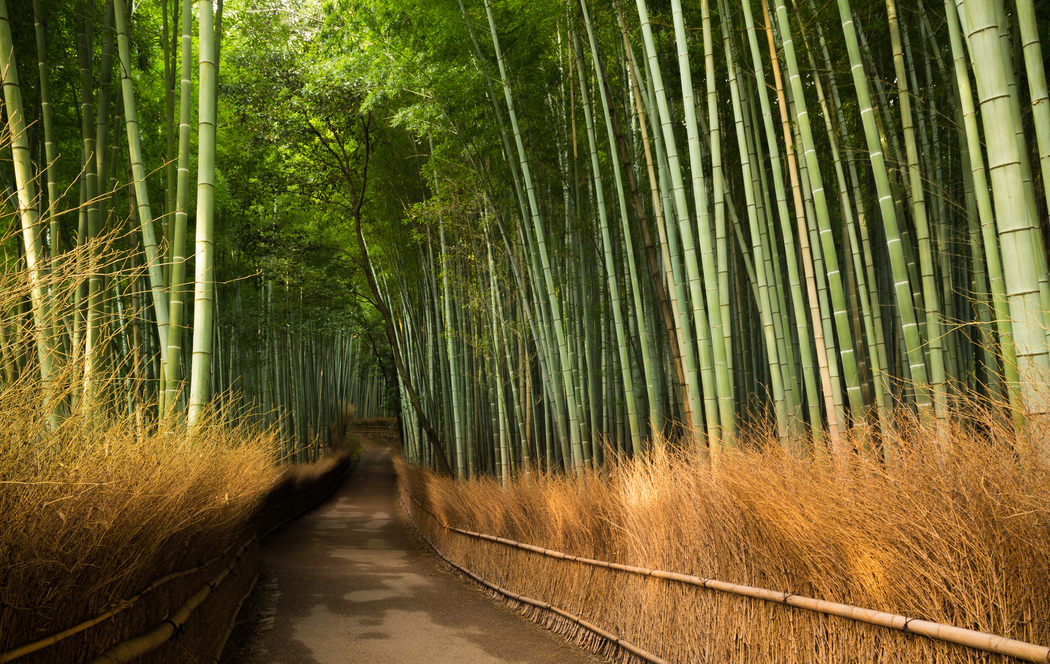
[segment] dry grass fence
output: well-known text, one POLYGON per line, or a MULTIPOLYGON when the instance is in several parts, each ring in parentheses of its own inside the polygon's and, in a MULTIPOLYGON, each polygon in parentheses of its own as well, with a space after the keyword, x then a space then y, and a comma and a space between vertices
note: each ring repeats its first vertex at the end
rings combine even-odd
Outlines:
MULTIPOLYGON (((490 479, 459 483, 398 462, 404 501, 421 532, 451 561, 504 589, 557 606, 671 662, 813 662, 1007 662, 1016 660, 906 633, 764 601, 550 557, 446 530, 445 524, 597 560, 680 573, 825 600, 947 624, 1050 646, 1050 467, 991 419, 981 424, 938 433, 913 422, 893 444, 890 466, 860 445, 847 462, 837 463, 826 457, 800 459, 784 454, 777 443, 758 441, 710 468, 689 452, 658 453, 645 460, 615 464, 579 480, 535 473, 520 477, 506 490, 490 479)), ((522 610, 569 634, 583 644, 627 662, 637 658, 554 614, 523 605, 522 610)))
MULTIPOLYGON (((40 431, 40 421, 25 417, 31 410, 17 408, 7 400, 17 398, 17 390, 10 387, 0 397, 0 430, 5 431, 4 452, 0 457, 0 654, 61 631, 120 606, 162 576, 213 561, 199 571, 175 578, 142 596, 133 606, 89 629, 17 661, 26 662, 85 662, 115 643, 151 629, 221 567, 227 564, 266 489, 277 476, 266 441, 217 427, 205 427, 192 442, 160 432, 140 438, 127 423, 90 424, 71 418, 59 431, 40 440, 12 440, 22 432, 40 431)), ((191 623, 174 643, 187 653, 200 649, 193 636, 201 632, 191 623)), ((232 593, 224 593, 194 620, 207 619, 206 613, 225 611, 222 600, 236 592, 241 584, 228 583, 232 593)))
MULTIPOLYGON (((307 467, 277 468, 277 442, 269 433, 247 425, 230 425, 221 412, 197 427, 191 442, 182 427, 153 425, 140 416, 126 416, 128 394, 137 394, 136 413, 144 413, 142 388, 129 392, 135 373, 126 370, 135 353, 118 352, 117 328, 103 329, 98 348, 108 348, 106 366, 92 377, 92 408, 85 405, 83 348, 56 355, 55 375, 43 386, 36 368, 31 319, 22 306, 29 301, 30 279, 23 265, 8 264, 0 273, 0 483, 0 662, 64 664, 89 661, 118 643, 149 632, 228 568, 228 573, 160 648, 136 660, 144 664, 211 661, 226 635, 232 615, 254 581, 258 560, 258 537, 326 496, 346 473, 355 458, 346 448, 307 467), (48 400, 64 402, 61 428, 50 432, 48 400), (15 656, 23 647, 56 636, 64 637, 26 654, 15 656)), ((62 310, 95 272, 141 278, 141 268, 130 271, 125 239, 116 232, 65 254, 40 276, 54 303, 62 310)), ((142 312, 123 310, 128 325, 142 312)), ((0 235, 0 244, 10 241, 10 235, 0 235)))
POLYGON ((276 444, 262 431, 217 425, 200 427, 193 440, 159 430, 142 437, 130 421, 90 422, 71 417, 57 433, 40 435, 46 415, 33 399, 37 387, 30 381, 0 391, 0 428, 4 453, 0 454, 0 662, 12 651, 117 609, 114 614, 84 630, 15 660, 20 663, 86 662, 124 640, 149 632, 227 566, 231 572, 161 648, 137 660, 144 663, 212 661, 238 605, 253 583, 258 562, 258 537, 324 497, 345 474, 353 457, 346 448, 308 467, 289 467, 282 473, 273 462, 276 444))

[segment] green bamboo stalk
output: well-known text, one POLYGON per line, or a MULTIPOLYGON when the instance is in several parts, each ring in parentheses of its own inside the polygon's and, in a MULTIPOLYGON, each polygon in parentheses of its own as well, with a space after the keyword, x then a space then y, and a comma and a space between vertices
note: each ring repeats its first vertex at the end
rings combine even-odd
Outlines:
POLYGON ((453 303, 450 286, 451 261, 446 247, 444 224, 442 219, 439 226, 439 232, 441 244, 441 277, 443 293, 444 329, 448 365, 451 379, 452 428, 456 461, 456 471, 458 476, 467 477, 467 466, 463 414, 463 406, 461 402, 458 353, 456 351, 455 328, 452 318, 453 303))
MULTIPOLYGON (((947 200, 940 130, 940 115, 935 95, 926 102, 927 114, 917 113, 923 155, 933 155, 933 186, 935 193, 932 209, 934 241, 934 251, 940 271, 942 317, 946 322, 941 325, 946 390, 951 389, 951 383, 959 384, 962 377, 959 368, 961 350, 958 343, 960 326, 956 312, 956 302, 961 289, 954 286, 952 257, 958 255, 958 250, 951 245, 956 243, 957 234, 949 227, 946 205, 947 200)), ((940 55, 940 49, 933 35, 926 32, 927 22, 925 8, 921 0, 918 4, 920 16, 919 26, 921 39, 930 43, 931 49, 924 49, 924 70, 927 82, 933 83, 934 79, 931 61, 936 59, 941 77, 947 77, 947 70, 940 55), (930 50, 934 52, 935 58, 930 58, 930 50)), ((912 89, 920 90, 908 30, 903 30, 902 38, 912 89)))
MULTIPOLYGON (((664 258, 664 271, 662 275, 653 243, 650 236, 642 199, 635 181, 634 173, 622 134, 618 131, 621 158, 627 171, 636 207, 636 217, 642 230, 651 277, 668 341, 667 345, 670 351, 670 361, 673 367, 679 396, 684 412, 684 420, 692 423, 693 417, 678 331, 677 295, 674 285, 673 268, 668 257, 664 258)), ((628 58, 627 68, 631 81, 631 90, 643 146, 650 188, 652 209, 658 233, 662 236, 665 222, 659 182, 655 173, 646 112, 643 101, 638 71, 619 0, 615 0, 624 48, 628 58)), ((667 244, 661 240, 661 250, 666 253, 667 244)), ((613 117, 615 123, 617 117, 614 112, 613 117)))
POLYGON ((114 6, 123 99, 130 160, 134 179, 133 184, 145 249, 147 271, 149 275, 160 348, 160 359, 162 371, 168 360, 168 323, 169 319, 168 302, 162 266, 162 258, 159 253, 150 204, 140 137, 137 109, 131 72, 132 62, 124 2, 115 2, 114 6))
MULTIPOLYGON (((816 299, 819 311, 822 330, 820 337, 828 362, 830 377, 830 401, 833 405, 828 412, 828 420, 835 419, 839 430, 844 431, 846 427, 846 407, 841 385, 839 356, 836 350, 832 307, 827 280, 816 279, 816 299)), ((797 164, 798 172, 797 178, 804 211, 805 227, 799 229, 804 255, 812 264, 812 269, 815 274, 826 274, 823 246, 820 239, 813 201, 812 186, 806 161, 801 159, 797 164)), ((785 127, 785 131, 793 134, 792 144, 797 145, 802 142, 797 127, 785 127)), ((793 101, 789 99, 786 105, 791 115, 795 114, 793 101)), ((833 452, 842 452, 832 447, 833 452)))
POLYGON ((589 380, 585 380, 584 376, 589 377, 587 362, 587 341, 589 329, 585 324, 585 320, 590 318, 586 299, 589 289, 583 279, 586 268, 584 253, 584 243, 581 239, 582 233, 573 233, 579 259, 575 270, 581 278, 575 280, 575 287, 568 295, 571 301, 575 324, 574 343, 574 372, 576 380, 578 401, 577 406, 580 417, 581 437, 584 442, 584 452, 585 466, 594 467, 595 462, 594 449, 591 438, 592 430, 588 416, 594 396, 590 393, 589 380))
MULTIPOLYGON (((679 182, 677 157, 670 117, 666 104, 660 105, 661 95, 659 89, 657 99, 663 122, 666 144, 670 150, 668 154, 671 165, 671 175, 678 201, 679 227, 682 235, 685 263, 687 269, 695 323, 699 332, 710 330, 712 337, 708 343, 699 342, 702 377, 710 372, 709 385, 705 384, 705 402, 717 399, 717 413, 707 405, 708 441, 712 456, 717 457, 723 445, 731 448, 735 427, 735 414, 732 402, 732 392, 720 298, 719 269, 712 239, 716 231, 711 227, 700 141, 687 47, 687 37, 680 0, 672 0, 672 6, 686 124, 693 198, 698 218, 698 241, 706 293, 706 319, 699 315, 700 283, 696 263, 692 224, 688 217, 688 206, 685 202, 684 191, 679 182), (711 352, 710 358, 705 361, 706 352, 711 352), (723 431, 729 439, 723 440, 723 431)), ((640 15, 644 0, 639 5, 640 15)))
MULTIPOLYGON (((702 0, 701 7, 705 60, 705 72, 708 107, 708 132, 711 157, 713 203, 715 218, 716 263, 718 267, 718 286, 723 326, 723 343, 725 347, 725 360, 727 365, 724 373, 727 383, 725 395, 720 391, 719 400, 723 410, 735 411, 733 400, 732 348, 733 332, 730 323, 729 290, 729 242, 727 236, 724 192, 728 192, 723 171, 720 127, 718 117, 717 80, 714 57, 715 49, 709 0, 702 0)), ((731 434, 736 424, 730 424, 731 434)))
POLYGON ((867 79, 864 72, 857 35, 848 0, 838 0, 841 22, 849 56, 852 74, 877 192, 885 233, 897 303, 897 311, 900 316, 908 365, 919 408, 924 409, 930 405, 929 383, 921 337, 914 309, 907 266, 884 154, 875 120, 867 79))
MULTIPOLYGON (((1012 48, 1010 34, 1011 30, 1010 21, 1005 12, 1003 0, 998 0, 994 4, 999 30, 1003 61, 1006 65, 1007 86, 1011 99, 1010 107, 1013 117, 1016 130, 1017 152, 1020 162, 1026 204, 1033 223, 1039 218, 1039 214, 1028 151, 1029 147, 1021 114, 1020 94, 1014 64, 1020 69, 1019 56, 1012 48)), ((1045 243, 1041 232, 1032 233, 1032 257, 1036 263, 1039 276, 1040 297, 1043 316, 1050 314, 1050 271, 1047 266, 1047 257, 1045 243)), ((1050 346, 1050 326, 1044 325, 1044 331, 1047 337, 1047 345, 1050 346)))
POLYGON ((34 339, 41 382, 45 390, 45 406, 51 411, 49 424, 52 429, 58 428, 61 413, 59 404, 52 390, 54 348, 49 330, 49 318, 46 307, 46 288, 41 262, 43 254, 34 176, 13 42, 6 0, 0 0, 0 71, 14 166, 17 212, 22 228, 25 262, 29 280, 34 339))
POLYGON ((494 264, 490 244, 487 248, 490 282, 490 295, 491 307, 490 316, 491 326, 490 326, 493 348, 490 365, 493 369, 498 407, 498 415, 500 462, 500 479, 505 488, 511 480, 512 462, 509 446, 508 415, 502 377, 498 368, 499 360, 499 351, 502 346, 497 319, 497 297, 498 285, 496 281, 494 264))
POLYGON ((909 94, 895 0, 886 0, 901 117, 904 132, 910 199, 919 247, 920 266, 922 274, 922 300, 926 314, 926 337, 928 341, 928 361, 929 375, 934 395, 934 409, 938 420, 943 423, 947 418, 947 399, 940 316, 941 310, 937 284, 935 280, 932 248, 926 211, 926 202, 911 110, 911 98, 909 94))
MULTIPOLYGON (((170 236, 171 271, 169 282, 169 335, 167 347, 170 360, 166 365, 165 385, 161 405, 162 418, 172 415, 183 392, 183 379, 182 364, 186 258, 185 254, 189 192, 189 172, 190 156, 192 80, 192 6, 188 0, 183 0, 181 16, 180 84, 179 125, 177 179, 170 236)), ((269 292, 272 298, 272 281, 269 292)))
POLYGON ((109 147, 111 92, 113 61, 114 15, 113 0, 107 0, 104 7, 104 16, 102 46, 99 71, 98 101, 96 119, 96 129, 95 150, 98 192, 100 196, 99 205, 99 224, 101 229, 109 218, 109 213, 113 203, 110 196, 109 147))
MULTIPOLYGON (((759 217, 756 197, 753 189, 748 212, 750 225, 755 277, 758 294, 757 301, 765 346, 765 355, 773 397, 778 437, 784 445, 789 444, 789 403, 787 405, 781 359, 785 357, 786 349, 782 349, 777 339, 777 325, 779 321, 773 307, 774 298, 770 294, 772 271, 771 261, 775 251, 770 244, 769 234, 764 232, 759 217)), ((779 149, 776 145, 768 99, 764 86, 764 71, 758 49, 757 34, 749 3, 742 4, 744 24, 747 29, 752 52, 752 59, 756 64, 756 75, 759 79, 759 98, 774 166, 774 178, 782 224, 788 219, 780 174, 779 149)), ((741 154, 749 151, 744 134, 748 132, 744 127, 745 118, 741 108, 734 108, 734 115, 740 114, 737 120, 741 154)), ((790 266, 794 253, 791 229, 782 228, 790 266)), ((751 171, 751 161, 749 157, 749 170, 743 172, 744 181, 751 181, 753 188, 756 179, 751 171)), ((775 59, 772 63, 777 89, 781 89, 778 66, 775 59)), ((776 56, 771 42, 771 55, 776 56)), ((796 324, 805 318, 796 317, 796 324)), ((770 29, 766 29, 766 34, 771 37, 770 29)), ((795 301, 801 303, 801 297, 795 301)))
MULTIPOLYGON (((869 346, 868 356, 871 364, 877 410, 883 430, 889 430, 892 405, 892 388, 889 382, 889 369, 883 332, 881 299, 877 281, 868 230, 867 212, 855 160, 839 93, 835 72, 832 66, 823 30, 818 24, 818 36, 825 66, 828 72, 832 103, 835 113, 839 139, 835 141, 829 110, 824 111, 828 124, 828 134, 832 142, 832 151, 840 151, 839 145, 846 146, 845 155, 856 207, 856 220, 849 211, 854 208, 843 201, 850 241, 854 251, 854 269, 859 279, 865 327, 869 346), (857 227, 859 227, 861 254, 857 250, 857 227)), ((823 97, 822 86, 817 76, 817 91, 823 97)))
MULTIPOLYGON (((860 41, 862 56, 869 71, 869 81, 873 84, 878 100, 879 115, 874 117, 882 150, 892 155, 891 164, 907 164, 896 132, 889 129, 895 125, 891 112, 892 105, 884 82, 890 78, 879 70, 878 62, 873 56, 858 15, 854 11, 853 18, 860 41)), ((923 302, 921 273, 916 252, 916 243, 913 239, 906 212, 911 203, 911 189, 900 181, 903 175, 899 167, 889 170, 889 189, 896 216, 901 222, 898 228, 912 294, 912 306, 916 307, 923 302)), ((919 388, 915 385, 910 364, 904 364, 902 375, 907 384, 904 391, 910 402, 931 398, 929 387, 919 388)), ((916 315, 917 327, 928 377, 929 369, 929 348, 925 316, 916 315)), ((896 313, 898 321, 897 330, 904 337, 908 337, 899 309, 896 313)))
POLYGON ((983 256, 987 271, 991 305, 995 312, 995 323, 999 333, 1000 352, 1002 356, 1004 373, 1008 384, 1015 387, 1007 392, 1012 408, 1020 408, 1019 395, 1016 387, 1019 383, 1015 350, 1004 281, 990 188, 985 167, 971 85, 955 0, 944 0, 959 101, 967 147, 966 157, 971 166, 968 170, 980 229, 983 256))
POLYGON ((130 305, 132 324, 132 339, 130 376, 132 386, 131 407, 135 425, 135 431, 139 440, 143 438, 145 427, 145 408, 143 407, 144 367, 142 311, 141 279, 138 275, 138 261, 140 246, 135 204, 132 193, 129 198, 128 232, 131 244, 131 266, 133 275, 130 283, 131 297, 130 305))
MULTIPOLYGON (((759 267, 765 272, 772 326, 777 349, 776 353, 783 390, 783 421, 792 446, 796 445, 800 413, 799 409, 801 398, 799 392, 796 349, 791 333, 791 323, 784 289, 775 286, 784 282, 775 224, 771 208, 766 205, 768 186, 765 170, 757 167, 764 162, 762 153, 753 139, 752 127, 758 126, 758 119, 753 100, 749 95, 747 108, 743 116, 742 131, 745 148, 748 152, 750 174, 755 190, 755 204, 763 261, 759 267)), ((745 269, 751 276, 750 256, 744 254, 745 269)), ((756 276, 753 286, 756 301, 761 302, 756 276)), ((732 216, 737 216, 728 192, 726 198, 732 216)))
MULTIPOLYGON (((179 13, 179 0, 175 0, 175 14, 169 13, 169 0, 162 0, 161 5, 162 21, 161 44, 164 63, 165 121, 165 196, 166 200, 165 211, 165 224, 170 226, 174 217, 176 205, 175 136, 175 93, 176 77, 173 28, 169 24, 169 20, 179 13)), ((167 284, 171 287, 173 280, 170 273, 174 265, 174 246, 169 251, 167 284)), ((160 234, 171 238, 172 232, 160 234)), ((171 21, 177 30, 178 23, 171 21)))
POLYGON ((192 427, 198 421, 211 398, 210 370, 213 344, 215 290, 214 271, 214 197, 216 110, 216 84, 215 35, 211 0, 201 0, 198 5, 199 35, 198 166, 195 267, 193 350, 187 423, 192 427))
POLYGON ((82 240, 86 248, 87 271, 89 275, 87 289, 87 310, 84 340, 84 355, 83 397, 80 406, 89 410, 95 408, 96 385, 102 362, 100 338, 102 319, 102 281, 100 248, 95 241, 100 235, 99 184, 97 167, 98 161, 94 98, 93 59, 93 12, 85 0, 81 0, 78 12, 80 16, 77 32, 77 58, 79 73, 80 113, 84 194, 86 206, 86 232, 82 240))
MULTIPOLYGON (((502 220, 497 214, 496 219, 518 290, 517 295, 527 324, 537 350, 536 357, 542 385, 541 394, 545 392, 553 398, 555 392, 554 383, 559 374, 553 366, 555 358, 549 351, 549 327, 537 321, 533 313, 534 308, 531 304, 533 289, 529 286, 535 284, 535 279, 526 279, 518 263, 517 255, 511 244, 502 220)), ((558 420, 560 426, 564 422, 564 402, 559 399, 557 403, 560 410, 558 420)), ((523 227, 518 225, 520 242, 518 246, 525 247, 523 227)), ((564 445, 568 445, 567 432, 562 431, 561 436, 564 445)), ((552 462, 550 454, 545 457, 548 467, 552 462)), ((531 384, 527 383, 527 391, 531 392, 531 384)), ((546 312, 544 307, 540 307, 545 317, 546 312)), ((537 431, 540 423, 537 419, 536 423, 537 431)), ((489 207, 494 207, 489 199, 489 207)), ((535 259, 534 251, 531 256, 535 259)))
POLYGON ((561 305, 554 284, 543 221, 538 205, 536 189, 532 179, 513 103, 513 99, 502 51, 500 47, 494 19, 489 1, 485 0, 485 6, 508 110, 529 205, 531 229, 535 237, 544 278, 561 364, 561 380, 567 405, 571 446, 571 459, 565 459, 579 475, 583 469, 582 442, 579 431, 575 392, 573 382, 561 305))
MULTIPOLYGON (((113 54, 113 40, 114 22, 112 0, 107 0, 104 7, 104 15, 101 56, 99 66, 98 103, 95 116, 95 148, 93 158, 95 162, 97 202, 95 206, 97 226, 90 231, 93 238, 99 238, 106 232, 113 205, 110 189, 109 167, 110 155, 109 137, 113 54)), ((88 364, 85 368, 85 372, 96 373, 104 372, 114 359, 107 350, 108 344, 102 343, 106 328, 110 325, 112 303, 105 295, 110 288, 107 276, 100 265, 92 271, 90 289, 93 293, 93 302, 89 302, 89 346, 100 346, 87 355, 88 364), (98 318, 96 336, 92 345, 90 332, 92 311, 98 318)))
POLYGON ((1026 409, 1039 416, 1047 411, 1045 396, 1039 388, 1050 370, 1045 330, 1044 311, 1039 292, 1040 271, 1038 262, 1033 260, 1034 234, 1039 233, 1025 197, 1016 194, 1026 192, 1016 137, 1019 130, 1015 122, 1014 101, 1007 88, 1008 74, 999 40, 999 28, 994 9, 987 3, 966 4, 967 39, 970 46, 988 152, 988 166, 994 199, 995 216, 1003 260, 1006 297, 1009 304, 1018 367, 1019 385, 1026 409))
POLYGON ((831 228, 822 176, 794 46, 787 10, 783 0, 776 0, 777 21, 788 68, 793 100, 797 110, 796 121, 802 139, 801 144, 809 176, 824 260, 827 266, 827 279, 833 306, 842 368, 847 387, 850 410, 856 424, 863 422, 864 412, 856 354, 839 266, 835 239, 831 228))
MULTIPOLYGON (((637 7, 641 24, 649 73, 648 80, 653 93, 653 102, 648 115, 659 120, 661 127, 662 142, 658 144, 658 153, 662 153, 661 172, 671 180, 673 210, 665 209, 666 235, 660 238, 668 242, 670 264, 673 270, 685 262, 692 312, 697 321, 697 337, 687 334, 690 327, 684 291, 684 284, 677 274, 668 287, 682 285, 678 290, 678 318, 679 342, 686 365, 685 369, 689 388, 690 408, 694 419, 689 423, 697 434, 704 430, 700 405, 700 386, 696 380, 698 374, 696 366, 697 356, 700 360, 699 376, 704 387, 704 410, 708 425, 706 432, 709 450, 719 441, 717 399, 715 391, 710 347, 702 344, 699 338, 699 331, 709 329, 706 319, 699 318, 698 312, 703 305, 692 233, 678 153, 662 73, 660 69, 645 0, 637 0, 637 7), (683 243, 683 254, 679 257, 671 219, 677 220, 683 243)), ((692 108, 691 93, 685 105, 688 110, 692 108)), ((694 126, 690 135, 695 137, 696 132, 694 115, 694 126)), ((694 159, 699 160, 699 149, 694 159)))
MULTIPOLYGON (((33 5, 35 34, 37 47, 38 81, 40 99, 41 117, 44 131, 45 163, 41 167, 40 178, 46 177, 47 199, 48 203, 44 219, 38 223, 49 222, 49 244, 52 269, 61 249, 58 207, 60 195, 57 179, 58 170, 56 164, 58 157, 55 136, 52 106, 50 99, 50 78, 48 69, 44 19, 40 0, 34 0, 33 5)), ((49 305, 48 321, 49 329, 46 333, 51 340, 57 354, 61 353, 59 306, 52 301, 49 305)), ((63 406, 58 404, 50 422, 52 429, 57 426, 61 417, 63 406)), ((41 242, 39 260, 43 257, 43 242, 41 242)))
POLYGON ((48 195, 48 204, 46 216, 50 223, 50 255, 54 260, 60 252, 60 226, 57 207, 60 195, 57 180, 57 168, 54 167, 58 158, 55 136, 52 106, 50 98, 50 78, 48 70, 46 39, 46 29, 40 0, 33 0, 34 22, 37 50, 39 89, 42 122, 43 126, 46 163, 42 169, 42 175, 46 174, 46 183, 48 195))
POLYGON ((1017 22, 1020 30, 1033 117, 1032 124, 1035 130, 1040 160, 1045 199, 1050 201, 1050 97, 1047 86, 1038 24, 1032 0, 1017 0, 1017 22))
MULTIPOLYGON (((494 272, 492 272, 492 290, 494 301, 494 311, 499 315, 501 320, 495 321, 497 342, 504 352, 504 357, 510 380, 511 398, 513 410, 513 418, 516 425, 521 452, 521 465, 526 475, 530 473, 532 454, 528 443, 527 420, 523 413, 522 404, 519 394, 516 374, 521 373, 519 361, 519 371, 515 371, 510 341, 506 332, 510 328, 506 323, 506 314, 494 272)), ((491 243, 489 243, 489 250, 491 255, 491 243)))
MULTIPOLYGON (((606 271, 623 371, 623 385, 627 401, 627 412, 634 455, 641 455, 642 449, 631 372, 627 354, 627 342, 624 335, 619 286, 616 277, 617 257, 613 251, 603 192, 595 131, 583 65, 583 55, 575 41, 581 95, 590 149, 592 170, 601 226, 602 244, 605 250, 606 271)), ((595 73, 603 92, 601 99, 611 154, 616 154, 616 135, 610 114, 611 98, 599 50, 585 0, 578 0, 590 44, 595 73)), ((631 240, 627 208, 620 171, 614 168, 627 260, 627 273, 630 283, 638 284, 638 275, 635 267, 633 246, 631 240)), ((645 378, 650 404, 656 400, 649 354, 648 334, 644 327, 640 327, 639 332, 645 378)), ((640 291, 635 287, 634 294, 635 313, 640 315, 642 307, 640 291)))
POLYGON ((592 441, 598 420, 598 408, 599 396, 597 354, 593 344, 596 340, 594 317, 592 313, 592 307, 586 306, 586 296, 590 286, 598 276, 592 251, 587 251, 589 243, 579 242, 580 264, 578 283, 580 292, 584 299, 581 324, 583 329, 578 341, 583 344, 583 362, 585 369, 586 380, 581 382, 581 387, 585 386, 588 395, 587 409, 580 412, 587 416, 587 427, 592 441))
MULTIPOLYGON (((760 105, 771 164, 777 215, 780 220, 790 287, 796 333, 800 341, 800 356, 805 358, 810 337, 810 325, 806 320, 805 305, 795 245, 795 234, 791 226, 781 158, 765 78, 765 69, 758 46, 757 31, 752 18, 750 3, 743 3, 742 8, 757 81, 757 95, 760 105)), ((820 313, 817 303, 817 291, 806 237, 802 203, 790 132, 783 134, 787 145, 786 153, 794 198, 796 218, 799 230, 799 244, 810 306, 810 314, 818 357, 819 374, 829 417, 830 434, 833 448, 837 447, 840 428, 833 416, 834 412, 829 361, 824 347, 820 313)), ((820 392, 816 391, 816 383, 809 383, 807 388, 810 410, 810 428, 815 441, 820 439, 821 419, 819 415, 820 392)), ((776 90, 783 90, 778 67, 772 67, 776 90)), ((787 127, 787 108, 781 103, 781 127, 787 127)))

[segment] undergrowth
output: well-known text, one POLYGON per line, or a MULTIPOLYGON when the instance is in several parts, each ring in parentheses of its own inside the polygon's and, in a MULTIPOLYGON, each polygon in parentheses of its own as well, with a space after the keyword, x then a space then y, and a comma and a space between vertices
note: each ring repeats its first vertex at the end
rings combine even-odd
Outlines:
POLYGON ((1032 435, 1020 441, 1007 426, 990 417, 975 423, 971 412, 969 423, 940 430, 913 421, 899 429, 908 433, 884 440, 885 449, 857 440, 845 458, 791 456, 775 438, 755 439, 711 465, 694 451, 659 448, 643 459, 614 463, 586 474, 582 481, 555 474, 520 474, 505 490, 494 480, 456 481, 397 461, 404 501, 420 529, 447 557, 502 587, 564 608, 672 662, 996 662, 1008 659, 911 635, 784 606, 550 558, 448 532, 438 522, 590 558, 677 572, 885 611, 1046 645, 1050 644, 1050 471, 1045 458, 1027 447, 1032 435), (412 504, 409 494, 419 500, 437 519, 412 504))
MULTIPOLYGON (((240 544, 257 504, 278 473, 273 461, 274 442, 259 431, 207 423, 197 428, 192 440, 183 433, 169 433, 163 428, 139 431, 133 420, 84 414, 69 416, 55 432, 46 431, 47 414, 40 404, 38 387, 31 378, 0 391, 0 427, 3 449, 0 455, 0 653, 53 634, 101 614, 140 592, 155 578, 193 566, 220 555, 229 545, 240 544)), ((121 621, 114 619, 20 661, 86 661, 119 638, 121 621)), ((156 595, 173 594, 167 604, 172 609, 183 601, 174 585, 154 591, 156 595)))
MULTIPOLYGON (((181 420, 159 423, 151 419, 157 403, 147 404, 145 358, 132 324, 149 325, 141 310, 113 306, 127 335, 114 323, 100 326, 94 369, 86 373, 85 345, 57 336, 52 351, 53 373, 44 384, 40 376, 31 318, 26 310, 32 281, 24 265, 9 265, 0 272, 0 656, 83 623, 135 599, 135 605, 75 635, 15 660, 19 662, 86 662, 117 643, 150 630, 231 561, 236 550, 260 527, 269 527, 301 510, 299 492, 314 492, 352 452, 341 448, 310 466, 279 466, 276 434, 225 412, 207 412, 190 432, 181 420), (171 579, 141 596, 153 581, 206 564, 200 570, 171 579)), ((253 544, 222 590, 195 611, 194 622, 174 638, 170 649, 149 654, 142 662, 199 661, 201 648, 216 648, 235 605, 249 585, 259 551, 253 544)), ((131 269, 125 240, 115 232, 64 255, 39 276, 59 314, 91 280, 87 259, 103 261, 96 270, 142 279, 142 267, 131 269)), ((345 422, 336 422, 335 438, 344 439, 345 422)), ((63 325, 70 321, 56 314, 54 320, 63 325)), ((0 234, 0 245, 11 238, 0 234)), ((219 398, 216 404, 237 402, 219 398)))

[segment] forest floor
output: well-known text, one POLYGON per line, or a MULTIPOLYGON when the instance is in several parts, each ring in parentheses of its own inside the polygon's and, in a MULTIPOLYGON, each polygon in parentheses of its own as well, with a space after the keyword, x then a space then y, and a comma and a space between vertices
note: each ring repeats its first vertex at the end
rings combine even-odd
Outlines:
POLYGON ((349 478, 328 502, 309 514, 279 529, 263 543, 259 583, 245 604, 221 659, 222 664, 319 664, 453 662, 470 664, 527 663, 593 663, 601 661, 487 597, 436 557, 401 514, 396 501, 396 481, 389 444, 365 438, 361 441, 366 450, 349 478))

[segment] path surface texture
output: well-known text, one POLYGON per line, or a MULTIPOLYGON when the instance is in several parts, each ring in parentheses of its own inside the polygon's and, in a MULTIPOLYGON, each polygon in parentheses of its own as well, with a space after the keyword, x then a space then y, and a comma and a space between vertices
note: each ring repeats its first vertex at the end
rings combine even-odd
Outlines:
POLYGON ((570 663, 599 661, 485 596, 437 563, 435 556, 407 532, 411 527, 400 518, 396 498, 396 481, 389 448, 366 450, 350 477, 326 504, 276 533, 263 547, 263 569, 259 589, 265 598, 247 609, 261 615, 262 624, 238 659, 255 664, 315 664, 451 662, 464 663, 543 662, 570 663))

